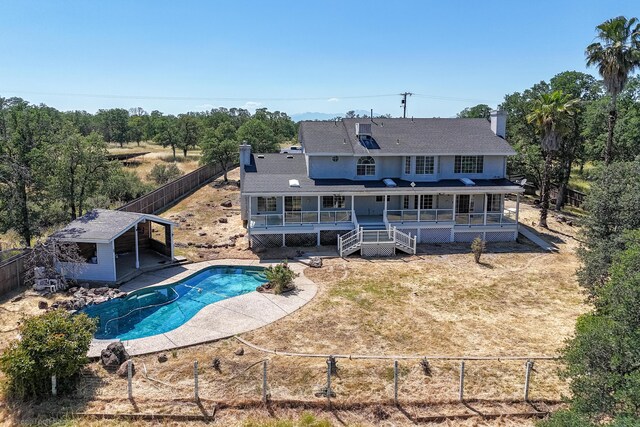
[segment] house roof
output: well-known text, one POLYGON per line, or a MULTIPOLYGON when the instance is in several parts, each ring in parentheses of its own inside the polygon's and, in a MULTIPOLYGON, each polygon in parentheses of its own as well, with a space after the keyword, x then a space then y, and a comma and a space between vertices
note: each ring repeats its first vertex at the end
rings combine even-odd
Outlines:
POLYGON ((490 127, 490 123, 487 119, 443 118, 393 119, 379 118, 372 121, 368 119, 343 119, 339 121, 304 121, 300 123, 299 132, 300 142, 308 155, 356 155, 360 154, 383 155, 425 154, 436 155, 461 155, 465 154, 502 155, 512 155, 516 152, 504 139, 494 134, 490 127), (371 123, 371 135, 378 148, 366 148, 360 141, 356 133, 356 123, 371 123))
POLYGON ((361 193, 375 194, 376 192, 388 194, 394 192, 406 194, 408 190, 438 191, 455 190, 461 192, 495 191, 522 192, 522 188, 506 179, 494 179, 486 180, 474 179, 475 186, 467 186, 461 181, 456 179, 442 180, 434 182, 416 182, 414 187, 410 186, 412 182, 393 178, 398 187, 387 187, 382 180, 370 180, 326 179, 312 179, 307 176, 306 162, 304 154, 263 154, 251 156, 251 164, 246 166, 242 192, 251 195, 280 195, 346 193, 361 193), (289 181, 293 179, 297 180, 300 186, 291 186, 289 181))
POLYGON ((136 224, 143 221, 148 220, 163 224, 173 224, 173 222, 155 215, 102 209, 95 209, 68 224, 67 226, 54 233, 51 237, 66 241, 98 243, 108 243, 115 239, 128 230, 136 224))

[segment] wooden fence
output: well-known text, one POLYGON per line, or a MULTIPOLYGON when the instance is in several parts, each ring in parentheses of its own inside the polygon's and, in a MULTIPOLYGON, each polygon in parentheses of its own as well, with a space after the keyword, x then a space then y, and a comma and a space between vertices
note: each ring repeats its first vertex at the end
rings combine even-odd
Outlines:
MULTIPOLYGON (((565 204, 576 207, 582 207, 587 194, 568 188, 567 187, 565 194, 565 204)), ((558 193, 558 187, 552 187, 550 193, 551 199, 557 199, 558 193)))
POLYGON ((16 255, 15 255, 0 263, 0 295, 3 295, 24 285, 25 265, 28 251, 26 250, 16 255))
POLYGON ((129 202, 117 209, 121 211, 154 214, 164 209, 180 200, 214 178, 220 175, 223 171, 219 165, 207 165, 166 184, 155 190, 129 202))

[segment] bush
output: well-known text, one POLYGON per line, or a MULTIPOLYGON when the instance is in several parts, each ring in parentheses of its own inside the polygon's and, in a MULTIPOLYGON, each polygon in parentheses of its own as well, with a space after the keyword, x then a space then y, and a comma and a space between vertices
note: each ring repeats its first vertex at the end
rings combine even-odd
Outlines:
POLYGON ((149 179, 160 185, 162 185, 176 179, 182 175, 182 171, 178 168, 176 164, 174 163, 167 165, 160 163, 154 165, 147 177, 149 179))
POLYGON ((475 262, 479 264, 481 256, 486 249, 486 242, 479 236, 472 241, 471 245, 471 249, 474 255, 475 262))
POLYGON ((9 396, 22 399, 43 396, 51 394, 51 376, 56 375, 58 393, 64 393, 72 390, 81 370, 88 362, 86 355, 96 327, 96 322, 84 314, 72 315, 62 310, 55 310, 41 315, 25 319, 19 329, 21 338, 13 342, 0 357, 0 368, 7 378, 7 389, 9 396))
POLYGON ((553 414, 548 418, 546 420, 542 421, 537 424, 540 427, 584 427, 593 426, 593 424, 589 422, 587 418, 581 415, 569 410, 562 410, 553 414))
POLYGON ((270 284, 271 284, 275 294, 281 294, 288 290, 294 289, 293 281, 296 275, 289 267, 286 261, 275 266, 271 266, 265 269, 265 275, 270 284))

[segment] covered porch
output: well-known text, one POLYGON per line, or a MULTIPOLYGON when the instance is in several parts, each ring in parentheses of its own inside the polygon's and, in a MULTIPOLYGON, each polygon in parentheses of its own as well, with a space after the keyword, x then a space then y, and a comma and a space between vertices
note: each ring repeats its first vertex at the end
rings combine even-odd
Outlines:
POLYGON ((338 194, 331 195, 297 196, 279 196, 253 197, 249 198, 250 224, 250 229, 265 229, 281 227, 298 227, 311 226, 316 224, 329 225, 338 225, 351 224, 353 220, 352 211, 352 197, 338 194))

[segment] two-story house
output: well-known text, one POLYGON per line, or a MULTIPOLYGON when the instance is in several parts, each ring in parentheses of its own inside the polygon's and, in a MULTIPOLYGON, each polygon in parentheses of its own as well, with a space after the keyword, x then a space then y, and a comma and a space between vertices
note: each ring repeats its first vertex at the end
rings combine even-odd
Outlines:
POLYGON ((363 255, 387 255, 399 249, 415 253, 415 243, 471 242, 477 235, 488 241, 508 241, 517 238, 519 196, 524 190, 506 178, 507 157, 516 153, 505 140, 506 114, 495 110, 489 119, 344 119, 337 121, 301 122, 299 129, 299 140, 303 152, 298 154, 267 154, 251 153, 251 147, 243 144, 240 149, 242 217, 246 222, 252 247, 294 246, 337 244, 342 256, 360 250, 363 255), (505 196, 515 194, 516 208, 505 209, 505 196))

